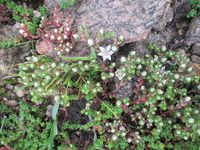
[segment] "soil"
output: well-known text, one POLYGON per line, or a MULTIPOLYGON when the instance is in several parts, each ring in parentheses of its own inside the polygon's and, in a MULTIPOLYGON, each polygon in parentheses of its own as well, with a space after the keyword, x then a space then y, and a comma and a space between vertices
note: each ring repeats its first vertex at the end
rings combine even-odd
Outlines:
MULTIPOLYGON (((147 48, 148 44, 154 42, 152 43, 165 44, 168 49, 178 50, 179 49, 190 50, 191 48, 184 44, 184 38, 189 26, 191 19, 186 18, 185 15, 190 9, 190 4, 186 3, 176 7, 172 7, 174 12, 174 16, 173 20, 163 27, 163 25, 159 24, 153 28, 151 32, 145 40, 140 41, 126 44, 120 47, 119 52, 114 56, 116 60, 119 59, 119 56, 127 56, 130 51, 134 49, 142 56, 147 53, 151 53, 147 48)), ((63 120, 67 120, 72 123, 84 124, 90 120, 86 115, 81 115, 80 111, 85 105, 85 99, 80 100, 74 101, 71 102, 71 106, 60 111, 59 115, 60 125, 62 124, 63 120)), ((69 130, 70 140, 72 142, 77 146, 79 150, 83 150, 88 149, 86 148, 92 144, 93 133, 85 131, 77 130, 69 130)), ((9 89, 5 87, 5 90, 7 90, 6 95, 0 95, 0 99, 6 98, 10 100, 13 99, 12 103, 18 102, 21 98, 16 97, 13 89, 9 89)), ((31 0, 27 2, 23 1, 16 1, 19 3, 35 9, 36 9, 43 4, 43 0, 31 0)), ((133 85, 127 84, 121 88, 117 94, 121 97, 126 95, 132 96, 130 95, 134 93, 129 92, 133 85)), ((15 23, 12 19, 12 23, 4 21, 0 23, 0 24, 5 25, 7 24, 12 25, 15 23)), ((5 10, 5 15, 11 18, 11 13, 5 10)), ((110 83, 110 89, 112 92, 112 83, 110 83)), ((129 116, 123 115, 127 118, 126 120, 127 122, 129 116)), ((186 51, 190 57, 190 51, 186 51)), ((27 96, 26 93, 23 99, 26 99, 27 96)), ((17 83, 15 83, 11 86, 16 86, 17 83)), ((7 86, 8 84, 2 85, 7 86)))

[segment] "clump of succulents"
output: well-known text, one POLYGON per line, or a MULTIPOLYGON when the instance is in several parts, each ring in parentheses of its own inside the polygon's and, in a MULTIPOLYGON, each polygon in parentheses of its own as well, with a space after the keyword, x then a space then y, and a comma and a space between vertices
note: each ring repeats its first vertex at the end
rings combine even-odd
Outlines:
POLYGON ((50 57, 42 56, 36 56, 28 57, 28 62, 20 65, 19 69, 22 82, 26 88, 27 86, 32 97, 32 101, 37 103, 47 101, 55 102, 60 101, 60 105, 65 107, 70 105, 70 100, 77 100, 82 98, 86 100, 85 107, 81 112, 89 117, 90 121, 85 124, 73 124, 67 121, 63 124, 63 128, 82 130, 93 132, 93 145, 88 149, 97 148, 128 149, 126 148, 142 149, 147 148, 160 149, 184 147, 184 142, 193 143, 194 149, 197 145, 196 141, 199 136, 198 97, 194 94, 198 89, 199 76, 191 74, 192 68, 188 66, 189 58, 180 52, 169 50, 164 46, 160 47, 152 43, 149 48, 153 50, 153 55, 147 54, 143 58, 139 57, 135 51, 131 51, 127 57, 122 56, 119 63, 112 60, 112 55, 116 53, 118 49, 117 45, 123 40, 123 36, 117 37, 111 32, 105 32, 101 29, 95 40, 88 38, 87 42, 92 54, 88 57, 75 57, 76 61, 65 62, 57 62, 50 57), (135 86, 131 86, 133 94, 128 94, 127 97, 122 97, 117 94, 126 84, 131 82, 135 86), (110 38, 113 43, 102 45, 98 43, 99 39, 103 41, 110 38), (114 82, 115 90, 109 90, 109 82, 114 82))

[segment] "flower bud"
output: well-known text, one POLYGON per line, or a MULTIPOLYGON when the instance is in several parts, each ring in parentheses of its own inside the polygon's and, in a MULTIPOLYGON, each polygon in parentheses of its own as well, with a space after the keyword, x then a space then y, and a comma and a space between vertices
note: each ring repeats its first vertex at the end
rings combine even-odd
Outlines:
POLYGON ((89 46, 91 46, 95 43, 94 42, 92 39, 87 39, 89 40, 87 41, 89 46))
POLYGON ((120 35, 119 38, 120 41, 123 41, 124 39, 123 35, 120 35))
POLYGON ((112 47, 112 51, 115 52, 116 52, 118 48, 116 47, 118 46, 113 45, 112 47))
POLYGON ((117 135, 113 135, 112 138, 112 140, 116 141, 118 138, 118 136, 117 135))
POLYGON ((145 72, 144 70, 142 73, 141 71, 141 76, 145 77, 147 74, 146 70, 145 72))
POLYGON ((76 39, 80 38, 79 37, 79 35, 77 34, 73 34, 73 38, 76 39))
POLYGON ((192 124, 195 122, 194 118, 189 118, 188 121, 191 125, 192 124))
POLYGON ((104 34, 104 30, 102 29, 100 29, 99 32, 99 34, 103 35, 104 34))
POLYGON ((121 57, 120 62, 122 63, 126 62, 126 58, 125 57, 121 57))

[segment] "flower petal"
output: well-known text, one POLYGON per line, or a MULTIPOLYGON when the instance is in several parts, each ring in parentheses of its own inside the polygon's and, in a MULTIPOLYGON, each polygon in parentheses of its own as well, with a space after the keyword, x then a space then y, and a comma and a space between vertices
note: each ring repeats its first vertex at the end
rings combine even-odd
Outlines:
POLYGON ((110 51, 111 47, 111 45, 108 45, 106 48, 106 50, 110 51))
POLYGON ((104 55, 104 53, 102 52, 98 52, 100 53, 96 54, 103 57, 104 55))
POLYGON ((107 57, 108 60, 111 60, 111 56, 109 54, 107 57))
POLYGON ((100 51, 105 51, 105 48, 103 47, 99 47, 100 51))
POLYGON ((114 52, 113 51, 109 51, 109 55, 112 55, 114 52))

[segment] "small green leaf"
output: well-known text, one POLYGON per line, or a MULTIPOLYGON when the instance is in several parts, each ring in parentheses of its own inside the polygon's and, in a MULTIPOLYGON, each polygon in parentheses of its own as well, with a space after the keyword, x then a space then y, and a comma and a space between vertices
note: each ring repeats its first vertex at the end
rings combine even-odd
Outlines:
POLYGON ((112 31, 107 31, 109 32, 105 33, 105 37, 108 38, 113 37, 115 35, 115 31, 114 30, 110 30, 112 31))

